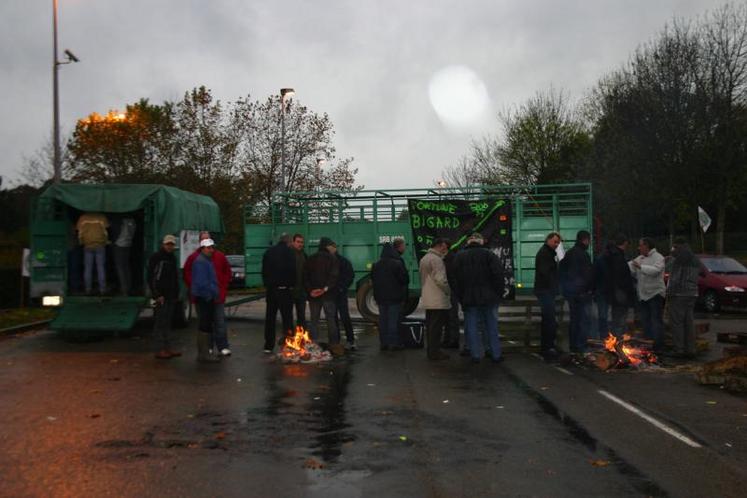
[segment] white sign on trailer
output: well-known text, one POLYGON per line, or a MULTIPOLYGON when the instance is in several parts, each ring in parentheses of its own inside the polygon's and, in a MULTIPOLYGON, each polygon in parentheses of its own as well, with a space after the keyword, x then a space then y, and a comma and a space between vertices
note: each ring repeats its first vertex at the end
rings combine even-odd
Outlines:
POLYGON ((199 248, 199 237, 200 231, 192 230, 182 230, 179 239, 180 243, 179 247, 180 255, 180 267, 183 268, 186 261, 190 254, 199 248))

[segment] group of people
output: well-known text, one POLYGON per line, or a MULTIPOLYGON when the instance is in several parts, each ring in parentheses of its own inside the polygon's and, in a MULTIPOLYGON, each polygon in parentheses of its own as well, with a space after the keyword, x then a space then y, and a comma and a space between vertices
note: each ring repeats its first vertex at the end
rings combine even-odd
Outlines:
MULTIPOLYGON (((75 225, 78 243, 77 249, 82 249, 83 275, 83 290, 87 296, 93 294, 93 273, 95 268, 97 279, 97 291, 101 296, 108 293, 106 270, 107 248, 110 245, 117 274, 120 294, 127 296, 132 290, 132 273, 130 264, 131 250, 136 229, 136 220, 131 216, 125 215, 114 220, 113 227, 107 216, 101 213, 86 212, 80 215, 75 225), (110 228, 114 229, 110 240, 110 228)), ((73 292, 78 291, 80 279, 78 259, 80 255, 75 249, 71 254, 71 266, 70 278, 73 292)))
MULTIPOLYGON (((196 307, 199 321, 197 339, 198 361, 211 363, 219 361, 223 357, 231 355, 227 334, 224 305, 231 276, 230 265, 224 253, 215 248, 215 243, 209 232, 201 232, 199 236, 200 243, 198 248, 186 259, 182 274, 191 301, 196 307)), ((154 334, 158 343, 157 359, 170 359, 182 355, 175 348, 171 333, 172 324, 180 297, 179 266, 175 253, 178 241, 174 235, 169 234, 163 237, 161 248, 149 258, 147 269, 147 281, 155 304, 154 311, 154 334)))
MULTIPOLYGON (((459 326, 458 305, 462 306, 464 313, 465 344, 462 354, 469 355, 474 363, 479 363, 484 356, 489 356, 495 362, 502 362, 501 346, 498 330, 498 306, 504 292, 504 270, 497 255, 484 246, 484 237, 477 232, 470 235, 465 248, 456 252, 452 251, 448 239, 436 238, 420 260, 419 271, 421 286, 421 303, 426 312, 425 325, 425 337, 427 357, 431 360, 444 360, 450 358, 441 348, 459 349, 459 326)), ((373 265, 371 273, 375 299, 379 308, 379 325, 380 347, 382 351, 394 351, 404 349, 400 333, 400 324, 402 317, 402 306, 408 296, 409 275, 402 257, 406 247, 403 239, 399 238, 390 243, 385 243, 379 260, 373 265)))
POLYGON ((698 292, 697 282, 701 271, 701 264, 684 239, 676 238, 671 252, 672 266, 668 279, 665 283, 665 259, 650 238, 641 238, 638 242, 638 256, 629 261, 625 258, 630 242, 624 234, 616 235, 593 262, 589 254, 590 233, 583 230, 577 233, 575 245, 559 259, 557 252, 562 239, 557 232, 550 233, 536 255, 534 292, 539 301, 542 315, 541 332, 541 353, 547 360, 555 360, 559 354, 556 342, 557 325, 556 314, 556 299, 561 294, 568 303, 570 312, 569 335, 569 348, 571 353, 584 353, 589 338, 604 338, 610 333, 622 339, 630 309, 634 309, 640 319, 644 335, 652 341, 654 352, 661 354, 664 349, 663 333, 664 329, 663 316, 666 302, 674 345, 674 356, 693 358, 696 353, 694 321, 694 307, 698 292), (597 327, 592 327, 592 308, 596 304, 597 327))
POLYGON ((276 317, 280 311, 283 332, 277 344, 282 345, 287 336, 292 335, 295 329, 293 315, 295 311, 295 325, 308 329, 312 340, 317 341, 320 336, 320 321, 323 310, 327 325, 329 348, 333 355, 341 355, 346 347, 352 350, 357 348, 348 305, 348 291, 355 277, 351 262, 337 251, 337 244, 329 238, 321 237, 317 251, 307 256, 304 251, 305 241, 302 234, 288 235, 283 233, 277 243, 264 253, 262 261, 262 277, 266 292, 266 307, 264 341, 264 353, 271 354, 276 344, 276 317), (340 327, 345 329, 346 345, 341 344, 340 327), (308 302, 310 321, 306 321, 306 306, 308 302))

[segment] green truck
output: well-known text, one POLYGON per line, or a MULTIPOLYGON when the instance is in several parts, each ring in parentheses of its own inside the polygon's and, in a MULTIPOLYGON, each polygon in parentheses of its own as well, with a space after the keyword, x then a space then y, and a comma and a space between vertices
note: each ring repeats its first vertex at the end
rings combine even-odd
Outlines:
POLYGON ((283 233, 299 233, 305 237, 308 251, 314 251, 321 236, 327 236, 335 240, 341 253, 351 260, 356 276, 355 296, 359 312, 368 319, 375 320, 378 314, 369 275, 371 266, 379 257, 381 245, 398 237, 404 238, 408 243, 404 259, 410 274, 410 298, 405 310, 409 314, 417 307, 420 290, 417 260, 412 239, 408 200, 413 199, 438 201, 452 199, 480 200, 485 199, 503 199, 511 205, 511 233, 513 248, 514 285, 518 294, 531 292, 534 278, 534 258, 549 231, 559 231, 565 240, 574 240, 577 231, 583 229, 592 232, 592 192, 590 183, 574 184, 519 186, 475 186, 463 188, 439 188, 388 190, 364 190, 353 192, 295 192, 277 195, 268 212, 259 212, 253 207, 247 207, 245 214, 245 251, 246 283, 248 287, 261 286, 261 262, 264 251, 283 233))
MULTIPOLYGON (((59 311, 49 327, 71 338, 85 338, 109 332, 124 332, 132 328, 140 313, 150 303, 149 290, 144 280, 148 258, 159 249, 164 234, 173 234, 179 238, 177 256, 182 266, 188 254, 198 246, 199 230, 208 230, 218 239, 222 237, 224 229, 218 206, 211 198, 162 185, 107 184, 103 185, 59 184, 48 187, 33 203, 31 216, 30 297, 43 305, 59 307, 59 311), (83 251, 77 240, 76 222, 82 213, 100 213, 105 215, 113 229, 124 216, 134 220, 136 227, 130 253, 132 288, 127 296, 117 291, 118 280, 111 252, 111 245, 107 247, 106 269, 108 290, 102 295, 85 295, 82 288, 83 251)), ((181 301, 174 318, 175 324, 186 324, 189 311, 189 301, 186 297, 186 290, 182 289, 181 301)))

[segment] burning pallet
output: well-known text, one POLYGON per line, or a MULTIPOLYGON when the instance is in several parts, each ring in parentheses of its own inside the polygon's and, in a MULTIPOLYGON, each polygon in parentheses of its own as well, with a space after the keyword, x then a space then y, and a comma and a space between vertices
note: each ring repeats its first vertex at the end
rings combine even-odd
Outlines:
POLYGON ((324 350, 310 338, 309 332, 302 327, 298 326, 295 331, 295 334, 286 338, 281 350, 276 355, 278 359, 285 363, 313 363, 324 362, 332 360, 332 354, 328 351, 324 350))
POLYGON ((621 340, 610 333, 605 340, 595 340, 591 339, 587 342, 594 350, 586 355, 585 359, 586 363, 604 371, 616 368, 624 368, 628 367, 643 368, 657 364, 657 358, 653 351, 653 341, 637 338, 629 334, 624 334, 621 340))

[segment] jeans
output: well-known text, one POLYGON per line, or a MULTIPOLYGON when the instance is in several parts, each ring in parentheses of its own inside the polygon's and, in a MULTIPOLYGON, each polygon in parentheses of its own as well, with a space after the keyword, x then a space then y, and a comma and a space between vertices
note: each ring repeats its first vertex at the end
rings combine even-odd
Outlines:
POLYGON ((291 290, 287 288, 285 289, 271 288, 267 290, 266 301, 265 330, 265 349, 273 349, 276 335, 275 331, 277 312, 280 311, 282 320, 283 333, 287 334, 293 331, 292 308, 293 304, 292 299, 291 290))
POLYGON ((354 342, 355 338, 353 330, 352 321, 350 316, 347 292, 340 292, 337 297, 336 301, 337 313, 336 319, 338 331, 340 328, 340 322, 345 331, 346 340, 349 344, 354 342))
POLYGON ((569 347, 571 352, 582 353, 586 351, 587 345, 587 341, 590 328, 590 319, 591 297, 588 295, 580 295, 578 296, 570 296, 568 300, 570 310, 569 337, 569 347))
POLYGON ((498 359, 501 355, 501 347, 498 329, 497 313, 498 309, 497 306, 464 306, 465 324, 465 332, 466 340, 469 346, 470 353, 473 359, 480 359, 483 355, 483 351, 482 338, 477 329, 477 324, 479 317, 483 320, 488 341, 493 359, 498 359))
POLYGON ((668 309, 670 320, 670 324, 675 350, 678 353, 690 355, 695 355, 697 351, 696 344, 696 337, 694 323, 694 308, 697 297, 691 296, 670 296, 668 299, 668 309))
POLYGON ((537 295, 541 311, 541 351, 545 352, 556 349, 557 324, 555 302, 556 295, 549 293, 542 293, 537 295))
POLYGON ((165 299, 163 304, 156 303, 154 310, 154 337, 158 343, 157 350, 170 350, 172 345, 171 328, 175 305, 175 301, 173 300, 165 299))
POLYGON ((218 351, 229 348, 229 345, 227 337, 227 330, 225 316, 225 308, 224 303, 215 303, 214 308, 214 329, 213 338, 215 347, 218 351))
POLYGON ((594 323, 595 326, 591 328, 590 337, 597 339, 603 339, 608 336, 609 326, 609 309, 610 307, 607 302, 606 298, 603 293, 599 293, 594 296, 594 300, 596 311, 594 323))
POLYGON ((293 302, 295 310, 296 318, 296 325, 302 327, 306 330, 306 296, 299 297, 293 298, 293 302))
MULTIPOLYGON (((626 320, 628 312, 628 306, 611 305, 611 313, 610 328, 615 337, 622 338, 625 331, 626 320)), ((605 335, 602 339, 603 339, 607 336, 605 335)))
POLYGON ((319 323, 321 316, 322 309, 323 309, 327 325, 328 333, 328 344, 332 345, 340 343, 340 336, 336 321, 337 313, 337 307, 334 299, 309 299, 310 317, 309 329, 311 338, 316 342, 319 336, 319 323))
POLYGON ((399 334, 399 329, 400 315, 402 304, 400 303, 393 304, 389 303, 379 303, 379 328, 380 344, 383 346, 392 346, 401 345, 401 340, 399 334))
POLYGON ((124 296, 128 295, 132 286, 132 277, 130 265, 130 247, 120 247, 115 245, 113 248, 113 254, 120 287, 120 293, 124 296))
POLYGON ((640 316, 645 336, 649 339, 654 341, 654 351, 661 351, 663 344, 663 339, 662 335, 663 327, 663 311, 664 297, 657 295, 646 301, 639 301, 639 308, 640 316))
POLYGON ((215 303, 211 298, 210 300, 199 297, 195 299, 198 310, 198 317, 199 321, 198 326, 198 330, 203 333, 207 333, 213 335, 214 331, 215 313, 215 303))
POLYGON ((425 315, 426 341, 427 353, 428 357, 435 357, 440 350, 441 338, 448 325, 449 317, 449 309, 426 309, 425 315))
POLYGON ((98 280, 99 292, 103 294, 106 290, 106 280, 105 269, 106 251, 106 247, 100 247, 96 248, 84 248, 84 282, 86 294, 92 292, 92 276, 94 261, 95 259, 98 280))

